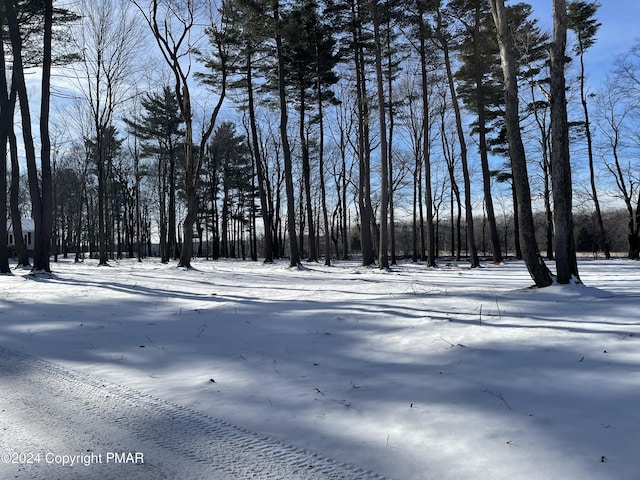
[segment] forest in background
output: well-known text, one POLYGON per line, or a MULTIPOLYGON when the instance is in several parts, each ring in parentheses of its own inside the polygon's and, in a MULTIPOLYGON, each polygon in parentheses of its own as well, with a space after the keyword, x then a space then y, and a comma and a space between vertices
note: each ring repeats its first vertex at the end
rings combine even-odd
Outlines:
MULTIPOLYGON (((4 0, 2 7, 3 56, 0 90, 1 138, 9 153, 0 165, 1 214, 14 220, 32 216, 36 224, 33 271, 50 270, 50 255, 95 256, 104 265, 112 258, 156 256, 188 267, 192 257, 289 258, 291 264, 361 255, 363 264, 386 268, 402 256, 434 266, 441 256, 464 257, 478 267, 480 254, 499 264, 507 255, 524 259, 537 286, 548 285, 553 277, 540 254, 553 261, 562 284, 577 276, 576 249, 609 256, 613 251, 639 258, 640 203, 637 122, 640 79, 640 44, 616 60, 616 67, 597 91, 588 88, 585 55, 598 39, 597 2, 554 0, 554 31, 543 32, 527 3, 469 0, 222 1, 96 1, 66 2, 4 0), (31 109, 37 109, 39 132, 33 132, 31 109), (42 72, 35 88, 28 72, 42 72)), ((19 265, 31 262, 21 232, 13 230, 19 265)), ((0 240, 0 270, 8 272, 5 239, 0 240)))

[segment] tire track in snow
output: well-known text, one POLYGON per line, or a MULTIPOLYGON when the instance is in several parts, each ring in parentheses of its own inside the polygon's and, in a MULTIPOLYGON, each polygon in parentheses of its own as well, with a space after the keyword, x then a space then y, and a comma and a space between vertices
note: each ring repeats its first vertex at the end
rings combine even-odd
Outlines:
POLYGON ((142 480, 173 478, 218 480, 253 479, 294 479, 385 480, 383 476, 362 468, 332 459, 247 430, 187 408, 120 385, 102 380, 29 355, 0 347, 0 454, 13 452, 70 455, 113 452, 140 452, 144 454, 144 464, 103 464, 64 466, 44 462, 20 465, 0 463, 0 478, 61 479, 82 478, 86 479, 137 478, 142 480))

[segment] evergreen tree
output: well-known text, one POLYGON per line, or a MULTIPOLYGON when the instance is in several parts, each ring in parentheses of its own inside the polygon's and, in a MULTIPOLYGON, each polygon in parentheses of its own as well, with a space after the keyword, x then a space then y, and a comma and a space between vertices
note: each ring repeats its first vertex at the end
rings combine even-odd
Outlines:
POLYGON ((214 224, 214 242, 219 242, 220 255, 224 257, 236 257, 237 253, 234 240, 229 233, 233 231, 233 224, 237 222, 241 227, 249 224, 250 219, 245 216, 243 207, 253 201, 254 193, 251 179, 253 174, 250 154, 245 137, 237 133, 235 124, 229 122, 224 122, 215 131, 209 146, 210 170, 215 173, 212 195, 217 200, 221 195, 221 215, 213 215, 214 219, 220 218, 220 229, 214 224))
POLYGON ((471 132, 477 134, 479 142, 479 149, 483 180, 484 199, 489 227, 491 246, 494 264, 502 262, 502 256, 491 192, 491 177, 489 159, 490 140, 488 136, 492 123, 502 116, 502 107, 504 99, 502 86, 499 80, 499 52, 489 4, 480 0, 456 0, 450 4, 456 17, 463 23, 464 29, 458 47, 463 63, 456 73, 456 77, 459 81, 459 91, 462 99, 473 114, 477 116, 471 132))
POLYGON ((536 240, 531 203, 531 195, 527 170, 525 151, 521 135, 519 113, 519 98, 517 78, 517 64, 513 44, 512 27, 509 23, 505 6, 503 0, 490 0, 492 13, 496 27, 505 87, 505 129, 508 141, 516 202, 515 206, 518 216, 520 231, 520 240, 524 261, 533 280, 538 287, 546 287, 552 283, 552 276, 539 254, 536 240))
POLYGON ((112 125, 107 125, 92 138, 86 140, 88 150, 94 173, 97 179, 98 213, 99 228, 98 235, 100 262, 104 266, 113 255, 114 249, 114 241, 113 220, 116 214, 115 208, 116 180, 114 172, 114 164, 117 158, 121 155, 123 139, 118 137, 118 130, 112 125))
MULTIPOLYGON (((53 185, 49 131, 50 85, 52 62, 53 0, 45 0, 40 11, 43 25, 41 66, 42 70, 39 130, 41 147, 40 152, 40 173, 37 168, 34 140, 31 124, 31 115, 25 77, 25 67, 28 50, 24 48, 24 37, 20 27, 16 6, 12 0, 4 0, 4 13, 9 32, 13 57, 13 79, 19 100, 32 209, 35 228, 34 237, 34 260, 32 272, 50 272, 50 247, 53 223, 53 185)), ((0 194, 4 196, 6 192, 6 185, 0 194)))
POLYGON ((257 109, 260 98, 258 84, 265 85, 261 78, 257 78, 268 69, 269 61, 274 55, 273 45, 269 42, 270 34, 260 8, 252 2, 228 1, 224 3, 228 18, 235 24, 235 30, 230 31, 228 45, 230 56, 239 59, 229 68, 229 78, 228 89, 238 94, 231 96, 246 116, 246 127, 248 131, 249 146, 256 172, 256 183, 260 204, 260 211, 263 223, 265 263, 271 263, 278 253, 276 249, 277 239, 274 216, 276 215, 272 199, 273 191, 269 175, 268 156, 264 154, 260 138, 261 133, 257 120, 257 109))
POLYGON ((141 118, 133 120, 125 120, 130 132, 142 141, 141 157, 153 157, 157 159, 157 170, 160 210, 160 256, 163 263, 168 262, 170 258, 178 258, 180 254, 177 241, 176 220, 176 203, 179 183, 178 179, 182 164, 181 160, 184 152, 184 131, 182 127, 184 122, 179 110, 176 97, 170 87, 165 86, 160 93, 148 93, 141 99, 141 104, 145 111, 141 118))
POLYGON ((272 41, 274 47, 271 68, 275 74, 272 78, 270 84, 271 88, 275 87, 275 98, 280 120, 279 130, 284 166, 285 189, 287 201, 287 223, 290 259, 290 266, 294 267, 300 265, 300 254, 296 224, 295 194, 293 178, 293 168, 292 149, 288 134, 289 116, 289 96, 287 78, 289 78, 290 66, 288 62, 288 54, 285 39, 285 29, 287 12, 280 0, 238 0, 241 6, 251 20, 250 27, 252 31, 257 32, 265 42, 272 41))
MULTIPOLYGON (((309 261, 317 261, 316 230, 313 208, 311 185, 311 166, 309 134, 310 130, 307 120, 307 114, 315 108, 319 114, 313 119, 309 119, 310 124, 313 120, 322 121, 321 111, 323 101, 332 96, 327 87, 336 83, 338 79, 333 69, 339 60, 335 53, 336 47, 330 26, 321 20, 319 8, 315 0, 305 0, 288 11, 283 21, 283 38, 286 55, 287 72, 286 81, 293 91, 297 101, 299 116, 299 137, 309 236, 309 261)), ((323 168, 320 168, 319 176, 323 185, 324 181, 323 168)), ((322 217, 326 218, 326 199, 322 217)), ((327 257, 330 251, 325 251, 327 257)))

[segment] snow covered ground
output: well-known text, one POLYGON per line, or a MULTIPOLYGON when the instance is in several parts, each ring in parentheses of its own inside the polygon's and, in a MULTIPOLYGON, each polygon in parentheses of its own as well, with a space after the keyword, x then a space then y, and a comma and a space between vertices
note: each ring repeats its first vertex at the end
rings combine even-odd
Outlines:
MULTIPOLYGON (((514 262, 472 270, 459 263, 428 270, 423 264, 404 263, 387 272, 363 267, 354 262, 340 262, 331 268, 312 263, 300 269, 238 261, 196 262, 191 272, 150 260, 140 263, 126 260, 104 267, 60 261, 51 279, 34 278, 21 271, 0 278, 0 345, 59 365, 63 369, 96 378, 262 435, 397 479, 640 479, 640 263, 623 260, 580 262, 583 286, 557 286, 535 291, 522 263, 514 262)), ((4 447, 21 428, 7 423, 12 409, 2 406, 4 447)), ((44 414, 33 423, 55 422, 51 415, 44 414)), ((188 466, 175 465, 176 471, 189 472, 188 466)), ((69 445, 69 455, 81 447, 69 445)), ((153 449, 145 457, 153 462, 153 449)), ((107 449, 108 435, 100 444, 107 449)))

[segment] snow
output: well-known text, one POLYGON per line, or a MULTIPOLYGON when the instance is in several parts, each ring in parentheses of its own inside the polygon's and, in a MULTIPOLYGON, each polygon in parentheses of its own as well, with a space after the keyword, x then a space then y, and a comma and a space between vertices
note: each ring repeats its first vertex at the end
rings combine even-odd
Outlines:
POLYGON ((387 271, 361 267, 355 262, 337 262, 332 268, 313 263, 293 270, 285 262, 272 264, 231 261, 196 261, 191 271, 149 260, 112 262, 110 267, 98 267, 92 260, 79 265, 67 260, 56 263, 53 278, 30 277, 25 270, 0 278, 0 345, 130 388, 300 447, 398 479, 584 479, 639 479, 640 469, 637 447, 640 443, 640 263, 622 260, 580 262, 582 284, 535 289, 522 263, 484 264, 478 270, 453 262, 431 270, 422 264, 404 263, 387 271))

